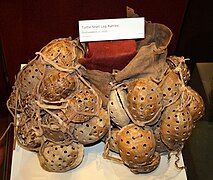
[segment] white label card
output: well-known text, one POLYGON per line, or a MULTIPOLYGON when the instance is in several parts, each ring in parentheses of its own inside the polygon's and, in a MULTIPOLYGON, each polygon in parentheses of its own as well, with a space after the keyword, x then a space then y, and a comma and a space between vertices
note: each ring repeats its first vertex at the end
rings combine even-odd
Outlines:
POLYGON ((97 41, 117 40, 122 39, 135 39, 144 38, 144 17, 140 17, 136 18, 127 18, 111 19, 91 20, 83 20, 79 21, 79 30, 80 42, 97 41))

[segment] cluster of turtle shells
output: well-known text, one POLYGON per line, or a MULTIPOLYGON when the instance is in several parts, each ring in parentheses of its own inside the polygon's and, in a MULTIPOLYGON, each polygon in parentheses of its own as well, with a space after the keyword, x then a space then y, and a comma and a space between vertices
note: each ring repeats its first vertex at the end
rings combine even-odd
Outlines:
POLYGON ((84 56, 84 51, 78 40, 73 40, 69 38, 61 38, 52 41, 38 52, 36 58, 32 60, 25 66, 21 70, 18 75, 10 97, 7 103, 8 108, 13 116, 15 121, 15 136, 17 141, 20 146, 28 150, 37 152, 39 161, 42 168, 51 172, 64 172, 72 169, 76 167, 82 162, 84 155, 84 145, 92 144, 100 140, 108 132, 110 125, 110 120, 106 110, 103 108, 102 101, 96 91, 92 88, 91 84, 80 76, 79 69, 84 68, 78 64, 78 59, 84 56))
MULTIPOLYGON (((200 119, 204 111, 204 104, 202 98, 191 88, 187 85, 190 75, 183 57, 169 57, 167 61, 168 65, 168 70, 160 81, 149 78, 142 77, 129 80, 125 82, 125 86, 121 85, 112 88, 107 108, 102 101, 101 97, 90 82, 83 78, 81 74, 83 67, 78 63, 78 59, 83 57, 85 52, 78 40, 73 40, 69 38, 61 38, 52 41, 38 52, 36 57, 32 60, 18 73, 17 78, 10 97, 7 103, 8 108, 14 118, 15 128, 15 136, 17 141, 20 146, 28 150, 37 152, 38 157, 41 167, 46 170, 52 172, 64 172, 72 169, 78 166, 82 162, 84 155, 84 145, 92 145, 104 138, 106 143, 104 152, 108 148, 118 154, 118 161, 127 166, 134 173, 147 173, 152 171, 157 168, 160 162, 160 153, 172 151, 180 151, 184 144, 191 134, 194 123, 200 119)), ((106 151, 103 156, 107 159, 106 151)))
POLYGON ((184 144, 191 134, 195 122, 203 116, 204 110, 204 103, 200 95, 190 87, 186 85, 190 76, 189 71, 186 65, 183 57, 172 56, 167 59, 168 66, 168 70, 163 77, 162 80, 157 82, 150 78, 143 77, 130 80, 125 86, 120 86, 112 91, 109 104, 110 115, 113 126, 111 130, 111 137, 109 140, 109 146, 111 151, 118 153, 123 163, 134 173, 147 173, 152 171, 157 168, 160 162, 160 154, 174 151, 178 152, 182 150, 184 144))

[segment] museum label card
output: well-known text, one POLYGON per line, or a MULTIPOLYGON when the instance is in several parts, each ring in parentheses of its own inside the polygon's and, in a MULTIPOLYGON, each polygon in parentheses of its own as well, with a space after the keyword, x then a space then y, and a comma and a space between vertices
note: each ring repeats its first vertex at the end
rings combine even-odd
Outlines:
POLYGON ((111 19, 91 20, 83 20, 79 21, 79 30, 80 42, 97 41, 117 40, 122 39, 137 39, 144 38, 144 17, 140 17, 136 18, 125 18, 111 19))

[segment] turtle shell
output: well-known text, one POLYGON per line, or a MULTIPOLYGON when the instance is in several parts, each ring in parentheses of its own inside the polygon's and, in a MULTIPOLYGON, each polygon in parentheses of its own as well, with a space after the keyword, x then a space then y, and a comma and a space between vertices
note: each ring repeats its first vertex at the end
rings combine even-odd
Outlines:
POLYGON ((189 86, 187 86, 187 93, 193 97, 190 98, 192 98, 190 102, 187 106, 190 113, 192 117, 193 122, 197 122, 204 114, 205 110, 205 105, 203 100, 201 96, 194 90, 189 86))
POLYGON ((75 126, 74 131, 73 133, 75 138, 81 143, 85 145, 94 143, 104 137, 104 136, 108 131, 110 127, 109 118, 107 111, 106 111, 102 108, 99 116, 94 116, 93 118, 86 122, 82 123, 77 123, 75 126))
POLYGON ((148 164, 151 160, 154 154, 156 145, 153 133, 149 128, 144 127, 140 127, 134 124, 130 124, 125 126, 117 133, 117 142, 118 148, 121 158, 125 164, 129 167, 135 167, 148 164))
POLYGON ((185 142, 190 136, 192 132, 193 124, 192 118, 190 113, 187 108, 183 109, 180 112, 181 101, 179 100, 170 106, 166 108, 162 114, 160 122, 160 131, 161 139, 170 150, 180 150, 180 149, 185 142))
POLYGON ((112 90, 110 96, 109 109, 110 113, 110 117, 112 121, 113 122, 120 127, 122 127, 130 123, 130 119, 126 111, 127 109, 127 92, 126 94, 125 90, 117 89, 114 90, 112 90))
POLYGON ((36 89, 38 84, 42 78, 43 77, 44 69, 45 71, 44 66, 41 62, 41 58, 40 57, 36 57, 36 58, 32 60, 26 65, 25 65, 19 73, 17 77, 17 81, 16 84, 18 88, 22 98, 26 98, 24 97, 30 95, 34 92, 35 93, 37 89, 36 89))
POLYGON ((152 128, 156 143, 156 152, 160 153, 164 153, 168 152, 168 148, 166 146, 163 142, 161 138, 160 127, 160 120, 158 123, 151 127, 152 128))
POLYGON ((71 94, 70 99, 68 106, 64 111, 67 118, 71 121, 75 123, 80 123, 85 122, 92 118, 94 116, 98 116, 102 105, 101 99, 98 96, 93 90, 84 85, 80 85, 82 86, 71 94))
POLYGON ((176 101, 180 97, 181 91, 180 93, 180 89, 182 85, 182 84, 180 80, 178 75, 175 72, 171 71, 169 73, 165 75, 163 79, 160 83, 159 86, 162 90, 163 94, 163 106, 168 106, 176 101))
POLYGON ((40 129, 39 128, 38 121, 34 118, 28 118, 25 113, 22 113, 17 116, 19 116, 18 119, 22 119, 19 122, 19 123, 15 129, 15 133, 16 139, 19 145, 25 149, 27 150, 34 151, 38 151, 41 145, 41 142, 43 137, 40 129))
POLYGON ((68 120, 62 110, 52 110, 51 113, 52 114, 46 113, 42 116, 41 125, 41 127, 43 131, 44 136, 49 140, 53 142, 62 143, 69 142, 73 139, 72 135, 74 128, 74 123, 70 122, 68 122, 68 120))
POLYGON ((119 153, 117 142, 117 135, 120 130, 121 129, 116 128, 112 128, 111 131, 111 136, 109 140, 109 146, 110 150, 114 152, 119 153))
POLYGON ((66 99, 76 88, 77 84, 77 78, 72 74, 65 72, 59 71, 53 68, 46 70, 44 78, 43 78, 39 88, 39 94, 40 94, 42 99, 46 101, 58 101, 62 99, 66 99))
POLYGON ((51 172, 65 172, 75 168, 80 165, 83 159, 84 155, 84 147, 82 144, 73 141, 72 143, 66 145, 62 144, 63 145, 52 143, 54 142, 46 141, 42 146, 38 154, 37 153, 38 157, 41 167, 45 170, 51 172))
POLYGON ((51 65, 56 66, 63 67, 61 68, 69 69, 72 67, 76 66, 77 63, 78 65, 78 59, 84 56, 84 52, 83 49, 78 41, 79 40, 73 40, 70 38, 60 38, 52 41, 42 48, 40 52, 44 59, 50 60, 46 63, 51 63, 51 65))
POLYGON ((158 120, 161 114, 162 106, 162 92, 160 88, 159 88, 157 84, 150 80, 145 78, 134 79, 129 85, 128 88, 127 103, 128 101, 128 109, 131 114, 133 118, 132 121, 137 125, 142 126, 145 124, 151 125, 156 123, 158 120))

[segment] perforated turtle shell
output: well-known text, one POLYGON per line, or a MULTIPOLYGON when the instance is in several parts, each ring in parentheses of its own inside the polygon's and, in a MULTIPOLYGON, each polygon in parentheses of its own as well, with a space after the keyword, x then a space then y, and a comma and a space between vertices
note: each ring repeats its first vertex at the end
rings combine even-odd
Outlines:
POLYGON ((31 61, 26 65, 25 65, 19 73, 17 77, 17 87, 18 87, 22 98, 26 98, 24 97, 30 95, 37 90, 36 89, 36 88, 40 80, 42 79, 44 71, 44 66, 41 62, 41 59, 38 57, 37 57, 31 61))
POLYGON ((41 125, 41 127, 43 131, 44 136, 49 140, 53 142, 61 143, 70 142, 73 138, 72 134, 74 129, 74 123, 68 121, 68 120, 62 110, 52 110, 51 113, 52 114, 46 113, 42 116, 41 125))
POLYGON ((41 145, 42 138, 42 134, 40 128, 39 130, 38 122, 37 120, 30 118, 29 118, 24 114, 26 113, 22 113, 18 115, 20 120, 19 120, 20 122, 15 129, 15 133, 16 139, 19 145, 25 149, 27 150, 34 151, 38 151, 41 145))
POLYGON ((20 98, 20 102, 19 103, 21 104, 22 112, 23 110, 25 114, 28 118, 32 118, 33 116, 39 108, 36 102, 36 98, 35 100, 36 97, 32 95, 27 95, 29 96, 25 96, 25 98, 20 98))
POLYGON ((130 119, 126 111, 127 111, 127 92, 126 94, 125 90, 118 89, 112 90, 110 94, 110 100, 109 105, 110 115, 112 122, 113 122, 117 125, 121 127, 125 126, 125 125, 129 124, 130 120, 130 119))
POLYGON ((121 130, 117 128, 112 128, 111 131, 111 138, 109 140, 109 146, 110 150, 114 152, 119 153, 117 142, 117 133, 121 130))
POLYGON ((66 99, 76 88, 77 84, 77 78, 75 78, 74 74, 66 73, 68 72, 59 71, 53 68, 49 68, 51 69, 47 69, 45 72, 44 78, 43 78, 39 88, 39 94, 40 94, 42 99, 48 101, 58 101, 62 99, 66 99))
POLYGON ((48 141, 46 141, 42 146, 38 154, 38 158, 41 166, 44 170, 51 172, 64 172, 75 168, 78 166, 79 166, 83 159, 84 153, 84 146, 81 144, 77 142, 72 142, 71 144, 65 145, 56 144, 48 141))
POLYGON ((78 59, 83 57, 84 56, 84 52, 79 42, 79 40, 73 40, 70 38, 60 38, 52 41, 42 48, 40 52, 41 54, 39 55, 43 56, 44 60, 49 60, 48 63, 50 63, 54 66, 55 65, 68 69, 71 67, 75 67, 78 63, 78 59))
POLYGON ((151 127, 152 128, 156 143, 156 152, 160 153, 164 153, 168 152, 168 148, 166 146, 163 142, 161 138, 160 127, 160 120, 158 123, 151 127))
POLYGON ((194 90, 189 86, 187 86, 187 91, 188 95, 192 95, 191 100, 187 107, 188 107, 188 109, 192 117, 193 122, 197 122, 204 114, 205 110, 205 105, 203 100, 201 96, 194 90))
POLYGON ((182 85, 181 81, 180 80, 178 75, 172 71, 169 72, 169 73, 165 75, 163 79, 160 83, 159 85, 162 90, 163 94, 163 104, 164 106, 168 106, 170 104, 174 103, 179 98, 180 94, 181 94, 180 89, 182 85))
POLYGON ((119 150, 121 158, 126 165, 130 167, 134 167, 140 165, 145 165, 150 162, 152 158, 155 151, 155 145, 156 147, 154 136, 152 131, 148 128, 144 127, 144 128, 137 126, 134 124, 130 124, 126 126, 125 126, 118 132, 117 137, 118 150, 119 150))
POLYGON ((149 173, 153 171, 157 168, 160 163, 160 158, 161 160, 160 154, 157 152, 155 152, 150 162, 145 165, 138 165, 134 167, 130 167, 130 169, 133 173, 137 174, 142 173, 149 173))
POLYGON ((81 86, 80 88, 72 93, 70 99, 69 104, 65 111, 65 114, 68 119, 75 123, 79 123, 88 121, 90 119, 94 116, 96 116, 99 114, 100 108, 102 105, 102 103, 100 97, 91 89, 85 86, 81 86))
POLYGON ((176 68, 179 67, 181 72, 179 73, 182 73, 184 83, 187 84, 190 79, 190 71, 188 67, 185 62, 184 57, 173 56, 169 56, 167 59, 167 64, 169 65, 170 69, 175 71, 176 68))
POLYGON ((136 79, 131 82, 130 83, 128 87, 128 93, 127 97, 128 107, 129 111, 133 117, 132 121, 137 125, 142 126, 145 124, 151 125, 157 122, 160 116, 162 108, 162 92, 160 88, 159 88, 157 84, 150 80, 145 78, 138 78, 140 79, 136 79))
POLYGON ((191 135, 193 126, 193 122, 190 113, 187 108, 184 109, 180 111, 181 101, 179 100, 173 104, 165 109, 163 113, 162 114, 160 122, 161 122, 160 127, 160 129, 161 139, 170 150, 180 150, 181 147, 189 137, 191 135))
POLYGON ((80 143, 85 144, 90 144, 94 143, 104 137, 104 136, 108 131, 110 127, 110 121, 108 113, 103 108, 100 110, 100 114, 99 116, 95 116, 91 119, 88 121, 83 123, 79 123, 75 125, 74 132, 73 131, 74 136, 80 143))

